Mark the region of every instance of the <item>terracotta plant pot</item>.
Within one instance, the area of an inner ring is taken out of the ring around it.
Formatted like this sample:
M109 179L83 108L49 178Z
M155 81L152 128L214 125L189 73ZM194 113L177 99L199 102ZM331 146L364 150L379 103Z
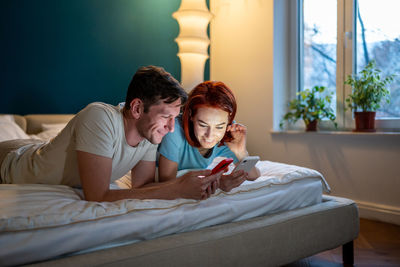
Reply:
M306 131L317 131L317 126L318 120L313 120L315 121L312 121L307 124L306 125Z
M376 112L354 112L355 122L356 129L352 131L359 132L374 132L376 131L375 126L375 120Z

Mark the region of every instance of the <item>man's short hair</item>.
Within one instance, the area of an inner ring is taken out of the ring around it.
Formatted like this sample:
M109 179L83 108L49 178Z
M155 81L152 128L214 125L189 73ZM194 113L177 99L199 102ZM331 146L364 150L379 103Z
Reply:
M144 104L144 112L147 112L151 105L157 104L160 100L168 104L173 102L180 98L182 105L187 101L187 94L178 81L169 73L165 71L162 67L152 66L140 67L133 77L129 85L125 102L125 108L129 110L131 101L136 98L142 100Z

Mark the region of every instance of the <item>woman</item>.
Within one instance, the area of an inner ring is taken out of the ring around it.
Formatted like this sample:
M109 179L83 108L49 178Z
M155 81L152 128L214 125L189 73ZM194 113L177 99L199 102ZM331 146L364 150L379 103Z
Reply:
M159 147L160 156L159 161L159 180L164 181L175 179L178 171L185 169L204 169L212 162L215 157L220 157L233 158L235 164L248 155L246 147L246 127L242 125L233 122L236 112L236 100L231 90L223 82L217 82L207 81L200 84L192 90L183 111L182 117L175 120L175 131L167 134L163 139ZM254 167L248 174L241 171L234 172L229 175L223 175L219 182L219 188L225 191L229 191L233 188L239 186L245 179L253 180L261 176L258 168Z

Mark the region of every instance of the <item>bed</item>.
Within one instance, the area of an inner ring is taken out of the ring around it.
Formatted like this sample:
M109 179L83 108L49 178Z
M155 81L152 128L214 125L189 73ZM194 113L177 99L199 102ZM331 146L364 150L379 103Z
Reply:
M215 195L204 201L181 199L167 201L161 200L126 200L109 203L88 202L83 200L81 190L59 185L0 185L0 266L27 264L38 266L60 265L65 266L124 265L147 266L275 266L283 265L328 249L343 246L343 258L346 263L353 263L353 242L359 231L357 206L352 200L328 196L329 186L319 172L303 167L261 160L258 164L263 176L253 182L247 182L229 192L217 191ZM51 128L48 124L66 123L73 115L30 115L14 117L24 131L36 138ZM127 176L113 186L124 187Z

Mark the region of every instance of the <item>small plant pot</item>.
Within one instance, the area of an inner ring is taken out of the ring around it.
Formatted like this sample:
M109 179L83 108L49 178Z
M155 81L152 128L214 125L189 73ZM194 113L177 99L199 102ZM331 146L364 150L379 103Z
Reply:
M318 120L313 120L315 121L312 121L307 124L306 125L306 131L317 131L317 126Z
M376 131L375 126L375 120L376 112L354 112L355 122L355 126L356 126L355 130L352 131L356 132L374 132Z

